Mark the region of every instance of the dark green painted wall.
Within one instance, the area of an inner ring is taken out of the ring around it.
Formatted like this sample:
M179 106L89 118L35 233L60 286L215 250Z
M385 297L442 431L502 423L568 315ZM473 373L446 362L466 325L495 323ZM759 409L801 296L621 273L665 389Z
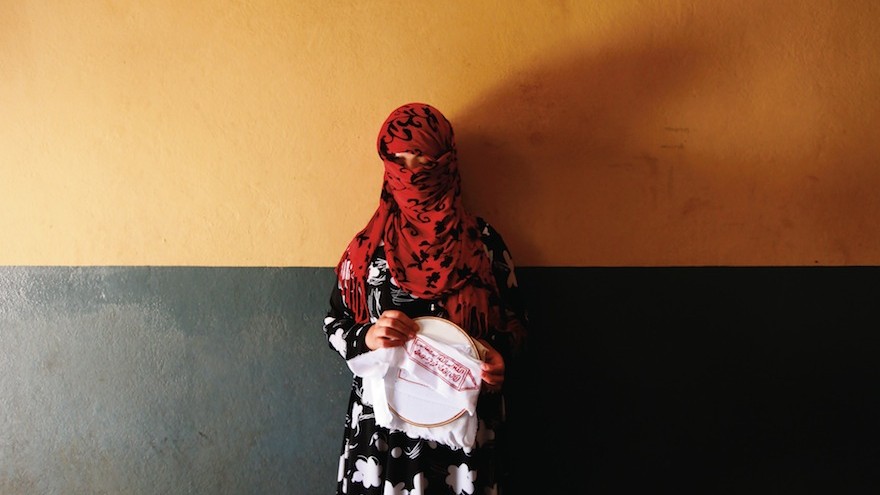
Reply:
M524 383L522 431L531 457L523 460L523 472L536 465L535 479L585 479L586 493L866 493L880 487L880 427L880 267L704 268L544 268L523 270L521 278L530 299L539 338L530 367L533 379Z
M329 269L221 268L0 268L0 392L6 399L0 407L0 418L4 418L0 446L0 493L161 493L240 494L329 493L333 487L349 377L344 363L330 352L320 328L332 273Z
M880 453L876 422L880 415L878 350L880 267L680 268L525 268L519 274L529 302L534 336L528 359L514 371L510 410L520 479L548 486L579 486L592 493L623 493L683 490L711 493L804 493L824 484L840 493L872 483ZM0 493L331 493L334 483L349 380L348 369L327 345L320 328L333 275L331 268L47 267L1 267L0 272L0 392L6 399L0 407Z

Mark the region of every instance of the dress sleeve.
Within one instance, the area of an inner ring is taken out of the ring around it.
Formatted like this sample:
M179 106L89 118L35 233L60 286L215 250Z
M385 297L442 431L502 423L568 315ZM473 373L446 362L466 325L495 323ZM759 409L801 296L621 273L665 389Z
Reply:
M358 355L370 351L366 344L366 332L372 323L356 323L353 313L344 302L338 282L334 282L330 297L330 308L324 320L323 329L330 347L335 350L346 360L350 359Z
M525 351L529 323L528 318L528 311L517 280L515 265L509 250L502 237L491 225L482 220L482 236L492 263L492 267L499 293L499 299L497 303L500 308L502 320L502 328L497 329L490 337L491 344L504 356L506 361L512 361Z

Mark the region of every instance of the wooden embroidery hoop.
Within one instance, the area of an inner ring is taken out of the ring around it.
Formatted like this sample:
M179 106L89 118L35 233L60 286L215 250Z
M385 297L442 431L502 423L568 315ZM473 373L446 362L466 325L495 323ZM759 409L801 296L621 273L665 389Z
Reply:
M419 333L441 342L455 346L466 345L468 354L479 360L478 345L470 335L457 325L450 321L443 318L431 316L413 318L420 328ZM438 410L434 403L429 411L420 403L399 403L395 408L390 399L388 406L392 413L405 422L416 426L429 428L443 426L448 424L460 418L467 411L464 409L458 410L450 407L448 411Z

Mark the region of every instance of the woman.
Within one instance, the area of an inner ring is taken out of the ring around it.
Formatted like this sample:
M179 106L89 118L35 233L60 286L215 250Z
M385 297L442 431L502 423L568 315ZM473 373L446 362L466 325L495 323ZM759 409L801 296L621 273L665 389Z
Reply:
M351 241L336 267L337 280L330 298L330 308L323 327L331 347L347 361L371 351L402 346L420 330L413 318L439 315L465 330L486 349L479 368L482 385L476 404L477 425L474 448L462 448L416 437L378 425L370 403L365 403L362 377L354 375L339 466L337 494L500 494L506 473L503 459L505 378L525 342L526 314L521 303L511 257L500 235L483 219L472 215L463 207L453 131L449 122L434 106L412 102L395 109L382 125L377 141L379 155L385 167L380 204L368 224Z

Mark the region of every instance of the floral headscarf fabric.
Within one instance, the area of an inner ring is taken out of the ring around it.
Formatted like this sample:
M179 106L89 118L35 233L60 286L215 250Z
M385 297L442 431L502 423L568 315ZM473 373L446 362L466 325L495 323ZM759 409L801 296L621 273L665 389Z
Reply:
M379 206L368 224L351 241L336 269L343 298L358 321L365 322L369 319L365 297L365 280L370 261L379 243L383 240L389 268L398 285L411 294L422 299L441 300L452 321L475 335L483 335L489 325L497 323L498 315L490 312L489 297L497 292L488 257L479 235L476 218L465 210L461 198L461 185L452 125L436 108L424 103L409 103L394 110L383 124L377 139L378 152L385 168L383 186ZM428 159L423 168L412 172L399 157L397 153L410 153Z

